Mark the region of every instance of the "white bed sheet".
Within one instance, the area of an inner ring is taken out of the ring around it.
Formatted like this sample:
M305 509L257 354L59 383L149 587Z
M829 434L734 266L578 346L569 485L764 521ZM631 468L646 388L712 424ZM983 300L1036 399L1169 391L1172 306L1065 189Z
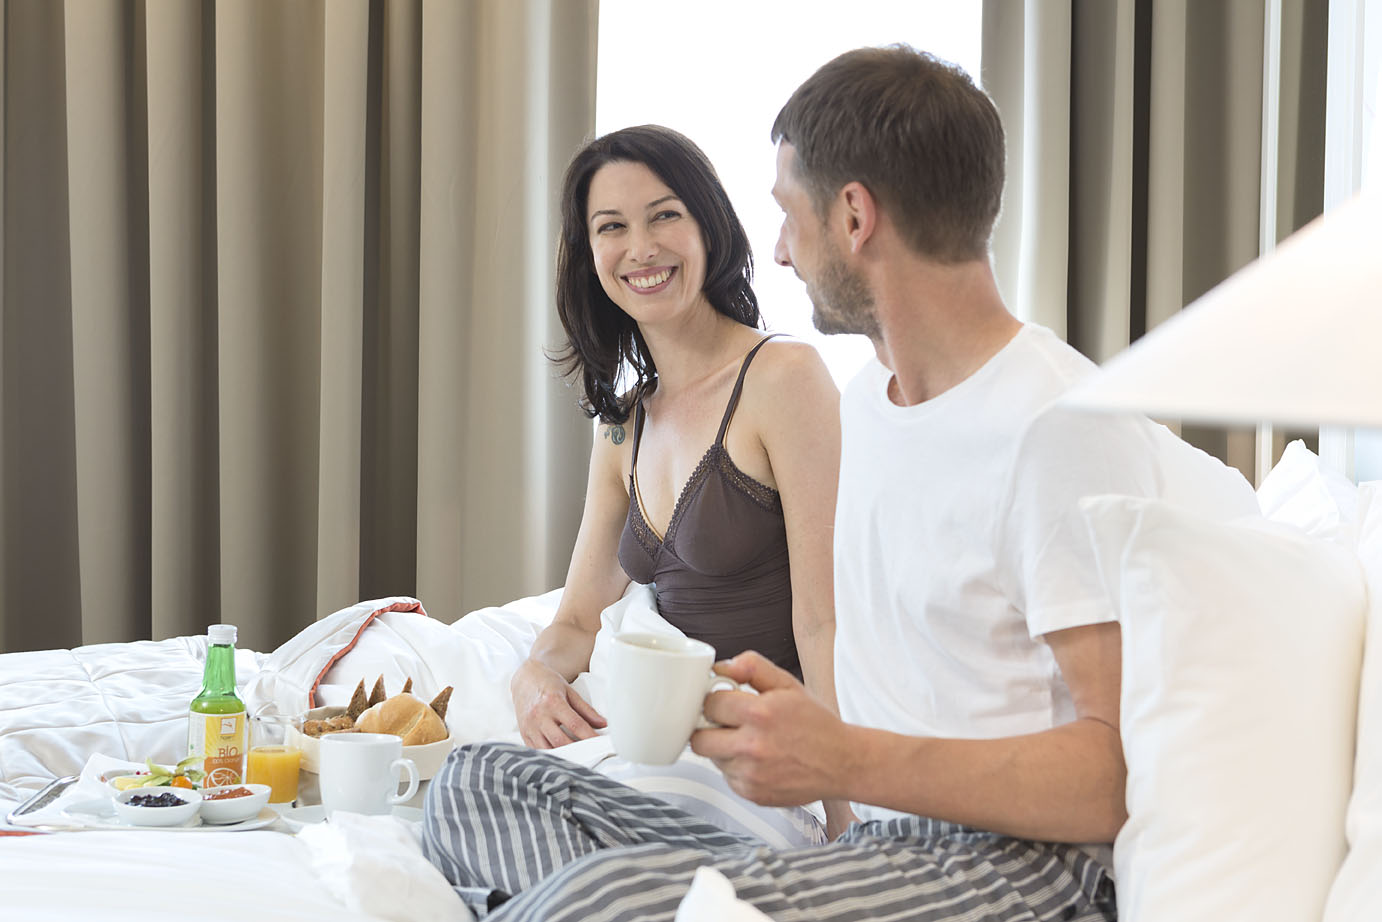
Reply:
M310 852L297 837L264 831L218 834L143 832L91 832L0 838L0 883L6 919L40 922L97 919L107 922L205 919L210 920L278 920L331 919L335 922L378 922L378 917L350 911L313 873Z
M0 838L0 917L28 922L68 922L97 919L107 922L198 919L213 922L326 919L339 922L459 922L474 918L436 870L423 858L405 824L390 817L348 817L353 823L309 828L295 836L270 831L226 832L102 831Z

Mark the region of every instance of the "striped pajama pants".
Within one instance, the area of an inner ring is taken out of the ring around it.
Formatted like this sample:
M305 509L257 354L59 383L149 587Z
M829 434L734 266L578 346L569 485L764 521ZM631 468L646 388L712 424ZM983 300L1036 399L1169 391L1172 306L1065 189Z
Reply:
M1113 885L1100 863L1075 846L1030 842L919 817L856 824L833 844L775 851L750 838L721 830L679 809L556 756L507 744L476 744L457 749L432 781L426 797L423 848L474 912L495 922L526 920L672 920L698 866L711 866L727 876L738 895L774 920L972 922L983 920L1091 922L1116 919Z

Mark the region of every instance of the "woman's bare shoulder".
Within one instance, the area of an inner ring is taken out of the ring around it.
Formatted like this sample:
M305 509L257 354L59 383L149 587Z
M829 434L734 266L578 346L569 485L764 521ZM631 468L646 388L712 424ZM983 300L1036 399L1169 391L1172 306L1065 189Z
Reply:
M774 400L803 400L814 401L831 395L838 401L838 390L821 355L815 347L800 340L784 337L775 337L763 345L746 375L745 392L751 387Z
M751 430L766 447L780 443L785 436L790 443L797 437L790 433L814 430L831 431L838 427L840 394L828 369L818 351L808 343L786 338L773 338L762 347L747 371L736 417L737 424Z

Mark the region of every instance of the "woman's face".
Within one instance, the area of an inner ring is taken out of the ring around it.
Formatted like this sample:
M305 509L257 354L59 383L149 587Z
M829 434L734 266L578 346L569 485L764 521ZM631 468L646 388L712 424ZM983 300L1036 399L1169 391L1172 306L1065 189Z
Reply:
M702 293L705 281L706 253L699 226L680 199L652 170L642 163L621 161L603 165L591 179L587 199L587 227L596 275L609 298L641 325L684 316L688 309L698 306L709 307Z

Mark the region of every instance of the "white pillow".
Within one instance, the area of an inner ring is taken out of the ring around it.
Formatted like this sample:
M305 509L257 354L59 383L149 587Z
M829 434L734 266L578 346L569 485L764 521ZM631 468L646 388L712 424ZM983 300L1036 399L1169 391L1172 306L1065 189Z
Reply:
M1382 918L1382 481L1363 485L1358 492L1358 554L1365 572L1370 598L1370 607L1359 698L1354 786L1348 809L1346 825L1349 853L1330 893L1324 922L1376 922Z
M1256 491L1261 512L1272 521L1296 526L1313 536L1346 542L1351 546L1355 540L1355 521L1357 517L1357 487L1344 475L1324 464L1302 441L1296 440L1287 445L1281 457Z
M1093 497L1082 502L1107 589L1119 611L1123 641L1122 735L1127 766L1128 821L1114 845L1120 919L1124 922L1190 922L1252 919L1256 922L1306 922L1320 918L1327 891L1344 855L1343 822L1350 786L1365 599L1361 568L1350 549L1256 517L1223 524L1158 501L1127 497Z

